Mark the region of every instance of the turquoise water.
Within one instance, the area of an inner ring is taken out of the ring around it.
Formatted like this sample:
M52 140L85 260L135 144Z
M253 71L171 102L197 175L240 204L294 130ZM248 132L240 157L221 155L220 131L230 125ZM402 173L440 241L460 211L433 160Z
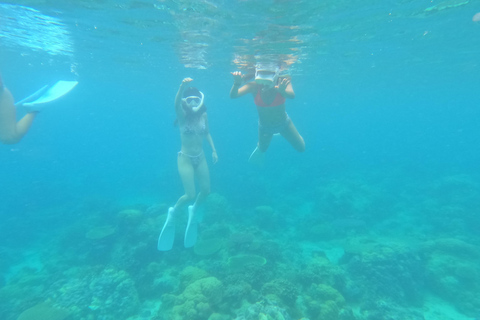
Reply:
M4 81L17 101L56 79L80 81L72 92L51 104L38 115L30 131L19 144L0 146L0 319L32 319L31 312L58 319L198 320L287 319L334 320L416 319L462 320L480 318L480 241L479 126L478 91L479 85L480 23L471 20L480 9L478 0L428 1L199 1L66 1L35 0L0 3L0 70ZM182 247L186 212L177 224L177 236L172 251L157 252L156 243L168 210L183 192L175 162L180 143L173 102L179 83L188 76L205 95L211 132L220 158L215 166L209 160L212 194L200 208L202 215L197 245L192 250ZM296 98L287 102L287 112L306 141L306 153L299 154L283 139L275 136L266 154L265 167L255 167L247 161L257 142L258 119L252 97L229 99L233 70L249 73L259 60L279 61L291 76Z

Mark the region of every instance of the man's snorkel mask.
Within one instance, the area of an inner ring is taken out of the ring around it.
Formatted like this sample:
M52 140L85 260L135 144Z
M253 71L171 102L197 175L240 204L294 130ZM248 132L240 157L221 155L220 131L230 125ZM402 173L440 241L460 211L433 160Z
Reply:
M189 87L184 91L182 101L187 110L189 109L195 112L202 108L204 99L204 94L200 91L197 89L193 87Z
M279 73L279 69L278 67L270 66L266 66L258 64L256 67L255 76L255 81L257 84L264 85L270 87L272 87L276 85L278 79Z

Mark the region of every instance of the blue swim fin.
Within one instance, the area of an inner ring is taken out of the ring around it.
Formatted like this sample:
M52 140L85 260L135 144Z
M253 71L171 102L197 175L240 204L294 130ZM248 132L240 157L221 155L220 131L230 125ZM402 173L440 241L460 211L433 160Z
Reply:
M16 103L15 106L22 106L26 107L30 111L38 111L42 109L44 104L55 100L63 96L71 91L78 83L78 81L64 81L62 80L57 82L53 85L51 87L47 86L42 87L42 88L26 98Z
M263 166L265 161L265 152L262 152L257 146L250 156L248 162L255 165L259 166Z
M171 207L168 209L168 213L167 218L158 239L157 249L160 251L167 251L172 249L174 241L175 235L175 214L174 209L175 208Z
M188 208L188 220L187 227L185 233L184 244L185 248L189 248L194 246L197 240L198 230L198 224L197 220L195 216L194 206L190 205Z

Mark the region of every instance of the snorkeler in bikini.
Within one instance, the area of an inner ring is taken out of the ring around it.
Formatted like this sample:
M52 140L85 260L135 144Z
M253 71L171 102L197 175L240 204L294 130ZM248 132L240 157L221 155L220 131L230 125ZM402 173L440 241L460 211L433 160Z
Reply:
M274 134L280 134L299 152L305 151L305 144L304 140L297 130L292 121L286 112L285 105L286 98L293 99L295 96L289 77L279 77L279 67L265 65L257 65L255 73L255 80L242 85L244 77L240 71L233 72L234 83L230 92L230 98L236 98L249 93L253 95L259 117L258 130L258 144L254 151L250 157L250 161L257 159L262 156L269 146L272 138Z
M182 82L175 98L175 109L177 117L176 122L180 128L181 144L181 149L178 153L177 161L178 169L183 185L185 192L178 200L174 207L169 207L167 217L158 240L158 250L163 251L167 251L172 248L175 236L175 217L178 212L187 202L194 201L193 205L188 206L188 220L184 240L184 246L188 248L195 244L197 237L197 221L195 217L195 212L198 204L207 197L210 192L210 179L208 166L202 146L204 138L206 139L212 150L212 157L214 165L218 160L216 150L211 136L209 130L206 108L204 102L204 94L196 88L187 86L193 79L189 78L185 78ZM195 182L195 177L197 178L200 188L200 192L196 195Z

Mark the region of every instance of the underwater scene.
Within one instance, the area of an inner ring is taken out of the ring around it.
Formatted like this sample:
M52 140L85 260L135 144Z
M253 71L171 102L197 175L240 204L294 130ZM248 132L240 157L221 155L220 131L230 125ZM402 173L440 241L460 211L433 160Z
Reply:
M0 320L480 320L480 75L480 1L474 0L69 0L21 0L0 2L0 259Z

